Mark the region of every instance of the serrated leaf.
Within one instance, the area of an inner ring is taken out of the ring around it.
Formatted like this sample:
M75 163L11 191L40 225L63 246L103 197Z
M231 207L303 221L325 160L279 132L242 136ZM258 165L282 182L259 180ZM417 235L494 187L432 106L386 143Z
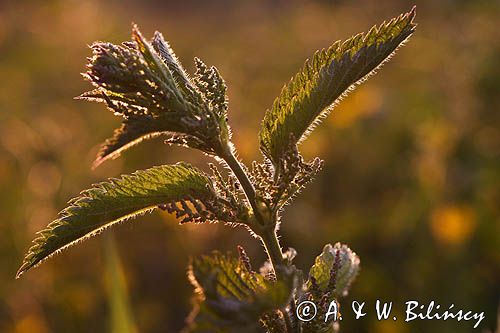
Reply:
M192 88L192 84L189 79L188 75L177 58L174 52L167 41L163 37L163 36L160 32L156 31L152 40L151 43L156 52L157 52L167 66L171 72L178 85L185 90Z
M255 187L257 195L262 199L270 210L274 212L279 213L283 208L287 204L309 183L322 167L323 161L318 158L316 158L309 162L305 162L298 151L296 143L292 142L281 159L279 161L279 165L275 168L271 164L266 161L263 163L254 162L252 166L251 177ZM276 175L275 169L279 170Z
M309 274L309 281L307 282L309 289L313 289L315 285L319 288L318 292L323 293L331 292L334 297L341 297L346 295L351 284L359 272L360 258L346 245L337 243L333 246L330 244L325 245L321 254L316 259L314 264L311 268Z
M138 144L144 140L160 136L166 136L171 137L175 136L174 132L177 127L175 123L171 119L160 117L158 120L151 117L140 117L132 116L122 122L121 127L115 130L112 137L107 139L101 146L93 165L94 169L106 160L118 158L122 152L127 149Z
M94 164L94 168L104 161L119 156L121 152L143 140L160 135L166 135L170 137L169 143L179 143L213 155L227 145L230 135L226 119L227 104L225 98L225 84L215 68L211 68L213 85L209 87L209 94L202 93L190 79L168 44L157 31L150 44L143 36L134 24L132 33L133 41L119 45L108 43L96 43L92 45L93 57L89 59L88 71L83 75L97 88L79 96L80 99L102 102L115 114L124 117L123 125L104 143Z
M107 159L113 159L119 156L121 152L137 144L146 139L163 134L155 122L151 121L132 122L128 121L124 121L121 127L115 130L112 137L106 140L101 146L96 159L93 164L93 168L95 168Z
M350 285L356 276L359 270L359 257L345 245L337 243L333 246L328 244L324 247L323 251L316 259L314 264L310 269L308 281L306 281L304 292L300 295L298 303L308 300L313 302L317 305L318 313L324 314L328 312L332 302L337 302L337 307L339 298L346 295ZM333 320L325 321L323 316L318 316L307 322L302 322L302 331L305 333L331 333L336 332Z
M192 261L189 270L189 277L196 290L199 300L198 307L190 317L190 321L187 332L255 332L259 327L259 319L264 313L282 308L289 302L295 283L295 277L290 275L285 281L274 282L267 280L261 275L250 270L249 265L247 261L235 258L230 255L223 255L216 251L210 256L203 256Z
M78 242L94 235L115 224L152 210L160 205L174 201L182 200L188 197L209 204L217 199L210 178L197 169L187 164L178 164L154 167L146 170L138 171L130 175L124 175L120 178L97 184L92 188L84 191L77 197L71 200L69 206L59 213L59 218L48 225L46 229L39 232L39 237L34 240L34 244L29 250L17 274L17 278L26 271L52 255Z
M163 81L167 83L175 82L173 78L171 73L165 63L161 60L159 56L152 46L142 35L137 26L134 23L132 30L132 37L135 42L138 49L148 64L148 66L154 70L155 72L163 77Z
M226 95L227 87L224 80L221 76L216 67L212 66L209 69L202 60L198 58L195 58L196 73L193 82L206 100L209 102L210 106L220 118L224 119L227 115L228 104Z
M291 136L295 139L295 143L301 142L314 127L339 101L348 92L376 71L413 32L416 26L413 22L415 15L415 8L411 11L377 27L375 26L367 33L361 33L343 42L338 41L327 49L316 52L312 59L307 61L301 71L283 88L279 97L275 100L271 109L266 112L260 134L260 147L265 156L271 160L275 166L279 166L279 161L287 147Z

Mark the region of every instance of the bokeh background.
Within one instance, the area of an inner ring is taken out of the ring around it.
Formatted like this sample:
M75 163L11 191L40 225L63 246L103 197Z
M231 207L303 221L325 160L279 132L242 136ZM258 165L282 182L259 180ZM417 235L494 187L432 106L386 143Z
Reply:
M67 200L99 180L158 164L185 160L205 169L207 158L196 152L163 145L161 140L144 143L94 171L89 168L100 144L120 122L102 106L71 99L90 87L80 76L90 52L87 45L98 39L117 43L130 38L131 21L138 23L146 36L159 29L165 35L188 70L192 71L194 55L219 68L229 87L230 121L242 161L260 160L257 137L261 119L283 85L313 52L410 9L416 2L418 29L411 41L376 75L342 102L301 147L305 157L319 156L326 161L324 170L285 212L281 242L298 250L297 266L307 271L324 244L340 241L349 244L362 258L362 271L344 305L354 299L366 301L372 309L376 299L394 302L399 321L377 321L373 313L356 322L349 314L341 325L344 332L472 332L472 323L427 321L404 323L402 302L413 299L487 312L480 329L495 329L500 290L500 66L499 1L398 1L117 1L4 1L0 6L0 331L22 333L71 332L177 332L191 308L192 288L185 277L189 257L217 249L234 251L237 244L245 246L257 268L265 259L261 246L242 229L214 225L180 226L168 214L155 213L124 224L60 254L16 281L13 277L36 231L46 226L66 204Z

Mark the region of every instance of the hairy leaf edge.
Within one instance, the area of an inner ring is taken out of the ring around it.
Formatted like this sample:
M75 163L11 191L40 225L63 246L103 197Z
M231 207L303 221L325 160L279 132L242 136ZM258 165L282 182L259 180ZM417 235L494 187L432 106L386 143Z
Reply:
M416 6L414 5L410 11L402 15L407 16L412 30L410 34L403 40L399 44L390 54L368 73L350 85L328 106L320 112L308 126L297 141L296 144L300 145L311 133L332 111L339 103L360 85L377 73L377 72L386 62L390 61L397 51L408 42L418 24L413 21L416 15ZM272 150L267 147L268 143L264 143L262 133L264 126L262 128L259 134L260 148L263 155L272 162L275 167L275 162ZM298 74L294 74L290 79L282 88L280 92L280 96L294 80ZM314 58L308 58L300 70L301 72L306 65ZM356 34L351 38L353 38L359 35L367 36L369 32ZM386 20L380 25L375 25L374 27L380 26L386 23ZM272 107L265 112L271 112ZM266 118L264 118L263 123L265 122Z
M110 227L115 224L119 224L126 221L145 214L152 211L158 206L153 205L134 212L114 220L102 226L67 244L61 247L42 258L33 262L24 261L22 265L19 269L16 274L16 279L20 278L24 273L33 268L35 268L47 260L65 250L70 247L86 240L101 233ZM33 240L34 245L28 250L28 255L32 249L37 249L37 240L41 238L38 237ZM39 234L46 229L36 233Z

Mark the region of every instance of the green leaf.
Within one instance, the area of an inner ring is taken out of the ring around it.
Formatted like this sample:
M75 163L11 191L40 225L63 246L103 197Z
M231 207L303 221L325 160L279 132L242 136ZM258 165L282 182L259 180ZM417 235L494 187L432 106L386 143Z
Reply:
M195 58L196 73L193 81L196 86L203 96L209 103L212 108L220 118L224 119L227 115L228 104L226 95L227 87L224 80L221 76L216 67L212 66L209 69L202 60L198 58Z
M112 137L107 139L101 146L96 159L93 163L92 167L95 168L108 159L113 159L118 157L125 150L133 146L138 144L144 140L155 137L168 134L169 132L162 127L160 122L156 122L151 119L142 119L138 121L134 121L133 118L125 120L122 124L121 127L115 130Z
M214 66L203 76L206 91L200 91L200 76L190 79L168 44L157 31L151 43L146 40L134 24L132 33L133 41L117 45L109 43L96 43L92 45L93 54L84 77L94 85L95 89L83 94L77 98L105 103L112 112L124 118L122 126L103 145L94 164L94 168L106 160L117 157L125 150L146 139L162 135L168 135L167 143L179 144L200 150L208 154L216 155L229 141L230 132L226 119L227 112L226 89L224 82Z
M248 259L236 258L230 255L224 255L215 251L211 256L203 256L193 260L188 273L190 280L195 287L198 295L198 306L190 317L190 321L187 332L255 332L259 326L259 319L266 313L283 308L290 300L295 284L295 278L291 273L286 280L276 282L267 280L261 275L251 270Z
M307 283L309 290L318 289L312 292L323 294L328 292L332 293L334 297L341 297L347 295L349 288L359 271L360 258L346 245L337 243L333 246L328 243L324 248L322 253L316 258L315 263L311 268L309 274L309 279Z
M275 167L266 161L262 163L253 162L251 173L251 177L254 184L257 195L272 212L279 214L288 203L309 183L322 167L323 161L318 158L315 158L309 162L305 162L299 152L295 143L292 143L279 161L279 165ZM276 175L275 170L280 170Z
M316 52L311 60L306 62L302 70L283 88L279 97L275 100L271 109L266 112L260 134L260 147L265 156L271 160L277 167L291 138L297 143L301 142L314 127L346 94L376 71L384 62L390 58L397 48L409 38L416 26L413 22L415 15L414 7L410 12L393 19L387 23L383 23L378 27L374 26L368 33L361 33L343 42L337 41L327 49Z
M318 313L326 314L332 302L337 302L337 307L339 298L346 295L351 283L355 278L359 270L359 257L345 245L337 243L333 246L328 243L324 248L322 253L316 258L315 263L311 268L309 274L309 278L306 282L304 291L299 298L298 303L308 300L314 302L318 309ZM310 321L302 323L302 331L305 333L331 333L336 332L333 325L334 321L330 320L325 322L324 316L318 316Z
M197 169L187 164L178 164L155 167L128 175L97 184L92 188L84 191L77 197L71 200L69 206L59 213L59 218L48 225L46 229L39 232L39 237L34 240L34 244L29 250L20 269L17 274L17 278L26 271L52 255L80 241L92 236L117 223L150 211L160 205L188 199L192 202L202 206L208 210L219 210L216 206L217 198L212 186L210 178Z
M138 49L147 63L150 68L155 72L162 77L164 82L168 83L175 82L172 75L167 66L161 59L160 57L154 49L152 45L150 45L142 35L137 26L134 23L132 30L132 37Z
M156 31L152 40L151 43L156 52L158 53L171 72L178 85L185 91L192 89L192 84L189 79L188 75L177 58L174 52L167 41L164 40L163 36L160 32Z

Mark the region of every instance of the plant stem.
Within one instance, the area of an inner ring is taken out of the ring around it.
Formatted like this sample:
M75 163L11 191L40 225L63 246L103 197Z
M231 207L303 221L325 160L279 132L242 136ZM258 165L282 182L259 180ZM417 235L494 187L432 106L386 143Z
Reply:
M283 266L284 264L283 256L280 244L274 229L268 229L260 236L265 247L269 258L276 274L278 278L280 273L275 269L279 266Z
M286 330L288 332L293 333L293 328L290 317L286 311L282 311L283 315L284 315Z
M253 211L255 217L260 226L259 230L254 230L260 237L262 242L265 247L268 256L276 276L277 280L281 279L281 270L277 269L279 267L285 265L281 248L275 229L276 225L276 221L273 220L273 217L266 216L268 220L265 219L258 207L256 200L256 191L247 174L240 163L235 156L230 146L226 146L219 155L227 164L238 180ZM287 332L291 332L293 330L288 312L286 310L282 311L284 318Z
M234 155L233 151L228 146L220 155L228 165L240 183L256 218L262 228L260 232L254 230L260 237L265 247L270 260L277 275L278 274L276 267L284 264L281 248L275 231L275 221L267 221L261 213L257 205L256 198L256 193L252 183L250 181L247 174L240 163Z
M264 225L264 222L257 207L255 199L256 193L254 188L242 166L235 156L231 148L227 147L222 152L220 156L225 161L236 177L241 185L249 203L251 206L254 214L261 224Z

